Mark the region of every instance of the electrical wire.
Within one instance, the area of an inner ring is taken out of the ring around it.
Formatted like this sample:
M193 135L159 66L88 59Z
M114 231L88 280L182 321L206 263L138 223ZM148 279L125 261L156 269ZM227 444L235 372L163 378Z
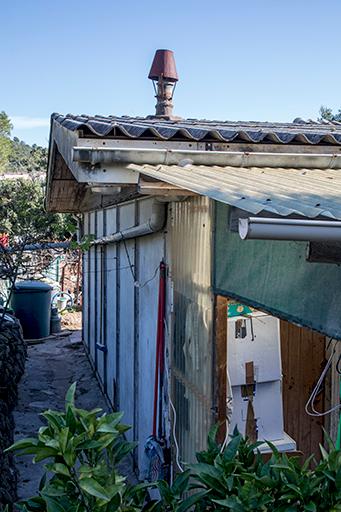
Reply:
M142 285L137 282L134 283L134 284L137 288L141 289L143 288L157 277L159 269L159 264L156 268L152 277L144 282Z
M336 348L336 344L335 344L331 354L321 374L319 379L310 396L305 406L305 411L309 416L318 417L322 417L332 413L337 410L341 409L341 404L335 406L324 412L320 412L316 410L314 404L317 396L320 391L322 383L326 376L326 375L332 364L332 361L335 354Z
M124 250L125 248L126 255L130 268L134 283L138 281L137 280L133 269L134 267L131 262L129 252L127 248L126 241L122 232L123 231L120 231L121 237L122 235L122 239L124 246Z
M176 451L175 461L178 468L182 473L184 472L184 468L182 466L180 462L180 451L176 435L176 431L177 415L175 407L171 398L170 388L169 383L170 381L167 361L166 360L165 368L167 380L167 392L170 405L173 413L173 417L172 434L175 447ZM166 331L167 331L167 337L169 337L169 331L167 323L165 318L164 322Z
M233 399L232 386L230 376L229 374L227 362L226 363L226 370L227 384L226 389L227 387L226 406L226 419L225 423L226 427L226 431L225 438L222 444L220 451L221 454L225 449L228 443L229 439L229 433L232 416L233 410Z

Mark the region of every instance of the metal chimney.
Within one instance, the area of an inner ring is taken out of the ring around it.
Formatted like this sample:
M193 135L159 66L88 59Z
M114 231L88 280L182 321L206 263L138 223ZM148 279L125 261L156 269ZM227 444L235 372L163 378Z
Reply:
M150 71L148 76L153 82L155 92L155 96L157 100L156 107L156 116L170 119L174 119L173 112L173 105L172 101L176 83L178 80L178 75L176 69L173 51L162 49L156 51Z

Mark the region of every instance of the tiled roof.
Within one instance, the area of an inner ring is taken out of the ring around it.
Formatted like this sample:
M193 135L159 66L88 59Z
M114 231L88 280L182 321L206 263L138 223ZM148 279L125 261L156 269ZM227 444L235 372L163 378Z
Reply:
M166 120L150 117L145 118L124 116L120 117L111 116L61 115L56 113L51 116L53 121L72 131L81 130L84 136L128 138L133 139L180 140L199 142L231 142L266 143L323 145L341 145L341 123L304 121L298 118L292 123L211 121L194 119Z

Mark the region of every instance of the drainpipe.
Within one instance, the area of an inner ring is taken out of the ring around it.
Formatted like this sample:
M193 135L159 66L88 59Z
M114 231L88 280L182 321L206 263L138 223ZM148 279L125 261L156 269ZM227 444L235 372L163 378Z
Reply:
M117 165L126 166L130 164L143 165L178 165L183 166L187 164L196 165L210 165L240 167L282 167L295 169L299 168L310 169L314 168L325 169L341 168L341 155L328 153L322 154L285 153L222 151L189 150L181 149L139 148L104 148L74 146L73 151L73 161L80 164L101 165Z
M252 217L244 219L239 218L239 234L242 239L284 240L303 241L311 241L324 242L341 241L341 221L335 221L292 219L264 218L259 217Z
M161 230L164 226L166 222L166 212L167 204L155 201L152 206L152 212L150 217L145 223L119 231L110 235L102 237L92 241L92 245L99 245L111 243L118 242L124 239L138 238L139 237L155 233Z

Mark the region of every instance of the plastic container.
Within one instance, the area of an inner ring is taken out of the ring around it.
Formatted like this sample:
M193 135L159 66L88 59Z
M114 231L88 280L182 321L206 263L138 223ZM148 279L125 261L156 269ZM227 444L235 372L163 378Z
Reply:
M14 311L15 315L20 321L25 339L39 339L49 336L50 332L51 302L51 297L52 287L45 283L37 281L21 281L16 284L12 293L11 306Z
M56 307L52 307L51 310L50 330L51 334L56 334L60 332L61 332L61 317L59 314L58 308Z

